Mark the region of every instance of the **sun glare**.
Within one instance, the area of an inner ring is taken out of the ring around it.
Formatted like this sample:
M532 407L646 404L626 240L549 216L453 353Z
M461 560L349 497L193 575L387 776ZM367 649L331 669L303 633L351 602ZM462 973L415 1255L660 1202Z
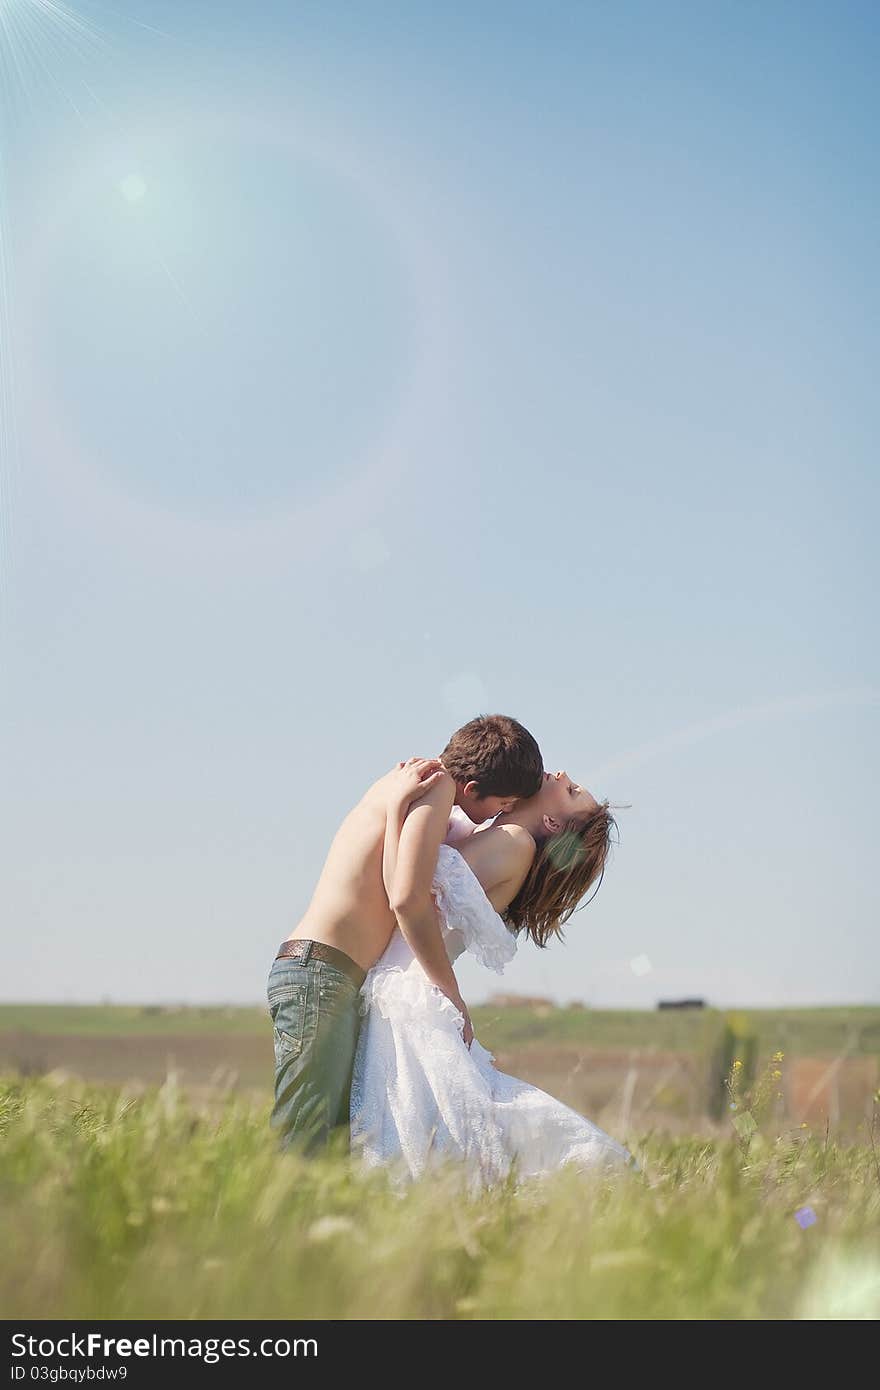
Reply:
M10 174L16 143L26 125L42 111L60 102L82 122L83 116L77 99L80 95L74 74L87 60L107 52L110 46L106 32L59 0L0 0L0 126L4 135L0 147L0 622L5 624L15 561L15 518L20 472L14 349L14 310L15 294L10 187ZM123 194L129 199L142 197L145 189L137 178Z

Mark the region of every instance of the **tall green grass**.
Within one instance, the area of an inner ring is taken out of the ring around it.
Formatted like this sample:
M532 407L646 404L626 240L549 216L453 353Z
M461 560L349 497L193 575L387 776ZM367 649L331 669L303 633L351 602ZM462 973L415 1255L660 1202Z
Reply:
M382 1174L359 1175L341 1154L311 1161L277 1153L264 1110L228 1093L196 1106L171 1081L142 1096L48 1077L37 1080L10 1079L0 1085L0 1314L5 1318L539 1318L868 1318L880 1315L880 1162L867 1133L864 1143L844 1146L804 1131L704 1141L621 1136L638 1153L643 1172L583 1176L564 1169L545 1182L518 1192L509 1186L469 1200L453 1169L396 1195ZM815 1223L802 1230L794 1215L806 1206L816 1214Z

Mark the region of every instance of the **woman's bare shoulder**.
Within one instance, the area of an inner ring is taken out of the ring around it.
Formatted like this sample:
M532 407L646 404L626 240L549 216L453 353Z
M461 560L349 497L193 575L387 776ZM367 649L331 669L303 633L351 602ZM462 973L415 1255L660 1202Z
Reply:
M520 851L533 856L537 847L536 841L528 829L517 824L511 823L495 826L491 829L507 836Z
M528 830L516 824L502 824L475 832L458 847L470 864L491 865L494 871L508 877L512 871L527 867L533 859L536 849L536 842Z

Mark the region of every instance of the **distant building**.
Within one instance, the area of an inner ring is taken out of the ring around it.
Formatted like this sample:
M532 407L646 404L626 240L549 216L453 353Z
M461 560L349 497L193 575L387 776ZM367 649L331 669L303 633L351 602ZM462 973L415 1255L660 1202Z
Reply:
M680 1000L660 1000L657 1005L658 1009L701 1009L706 1007L704 999L696 998L688 998Z
M488 1006L505 1008L510 1007L525 1008L537 1011L548 1011L553 1010L557 1007L553 1000L542 997L524 996L513 994L497 994L490 996Z

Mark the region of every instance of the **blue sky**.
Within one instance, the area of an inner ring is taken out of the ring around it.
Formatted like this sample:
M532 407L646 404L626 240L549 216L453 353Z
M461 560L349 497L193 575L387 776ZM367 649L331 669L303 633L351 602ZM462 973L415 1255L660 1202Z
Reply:
M546 759L619 805L620 841L599 894L546 952L524 945L503 981L463 964L461 986L471 1002L501 989L622 1007L695 992L719 1004L876 1002L880 996L874 792L878 777L876 366L878 345L877 10L868 4L376 4L78 3L63 17L32 0L6 0L1 12L2 106L3 869L8 904L4 999L260 1001L273 951L303 911L337 822L366 785L399 757L439 751L452 729L478 711L508 711L533 729Z

